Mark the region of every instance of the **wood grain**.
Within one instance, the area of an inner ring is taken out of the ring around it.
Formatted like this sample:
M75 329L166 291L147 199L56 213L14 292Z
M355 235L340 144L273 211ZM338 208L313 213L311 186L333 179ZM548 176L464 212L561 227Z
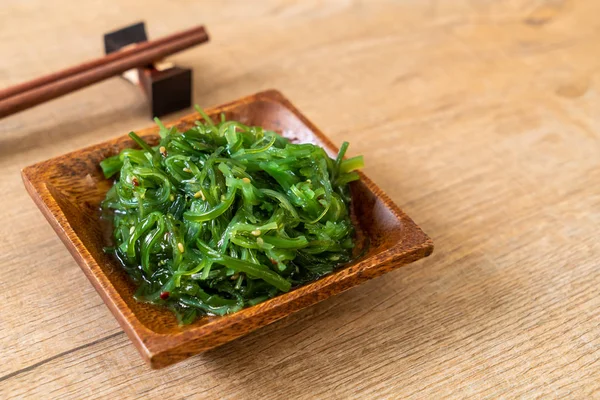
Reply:
M600 396L599 262L600 104L600 3L592 0L568 1L357 1L169 2L147 1L147 8L126 0L111 8L94 0L74 11L68 0L19 2L8 0L0 8L0 50L0 86L5 87L102 54L100 33L145 18L152 38L200 23L211 28L211 45L173 57L177 64L194 68L196 102L205 107L271 87L279 88L336 143L347 140L367 159L366 173L432 237L437 249L430 258L371 281L213 351L160 371L149 370L24 190L18 173L22 167L148 125L143 95L116 78L2 121L0 125L0 213L0 288L4 296L0 312L0 397L61 398L190 398L466 398L596 398Z

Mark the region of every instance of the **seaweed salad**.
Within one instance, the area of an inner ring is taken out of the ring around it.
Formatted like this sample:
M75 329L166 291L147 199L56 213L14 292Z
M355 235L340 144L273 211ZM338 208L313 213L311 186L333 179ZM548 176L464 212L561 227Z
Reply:
M105 250L113 252L137 286L135 300L164 306L173 311L182 325L207 315L225 315L266 300L297 286L316 279L351 261L354 244L354 231L350 216L349 182L360 179L355 171L363 166L363 156L343 159L349 143L344 143L335 159L330 158L322 147L311 144L296 144L272 131L227 120L222 114L220 122L215 123L199 108L202 118L191 129L181 132L175 127L167 128L156 118L161 139L157 146L150 146L132 131L129 135L141 149L124 149L117 155L104 159L100 164L106 178L116 178L102 205L103 216L112 222L113 245Z

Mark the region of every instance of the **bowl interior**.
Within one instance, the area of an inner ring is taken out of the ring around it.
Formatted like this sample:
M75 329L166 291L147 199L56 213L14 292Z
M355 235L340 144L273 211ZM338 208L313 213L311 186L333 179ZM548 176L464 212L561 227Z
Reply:
M139 303L133 299L134 285L115 259L102 251L111 233L106 224L100 220L99 205L113 181L104 179L98 163L106 157L116 154L123 148L135 146L134 142L125 137L111 142L109 146L101 144L48 161L45 166L45 186L87 251L140 323L150 330L159 333L172 333L195 328L220 317L205 317L188 326L180 327L170 311L151 305ZM364 250L365 242L369 244L361 259L377 256L404 241L406 233L402 221L370 187L370 181L366 180L351 183L353 214L360 245L357 251ZM263 126L295 141L313 143L324 147L331 157L339 150L319 133L310 128L310 124L282 103L267 99L257 99L251 102L234 103L208 114L216 120L223 111L228 118L238 120L246 124ZM158 141L157 129L152 128L138 133L153 145ZM197 118L197 113L184 118L176 123L181 130L191 127ZM352 266L348 265L333 273L335 274Z

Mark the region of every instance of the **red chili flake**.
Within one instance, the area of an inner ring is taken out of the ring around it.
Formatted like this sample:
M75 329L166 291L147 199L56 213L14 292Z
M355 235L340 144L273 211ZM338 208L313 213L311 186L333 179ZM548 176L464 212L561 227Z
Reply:
M132 181L133 186L137 186L135 187L139 186L139 182L137 178L135 176L134 178L133 176Z
M168 299L170 295L171 294L167 291L165 291L160 293L160 298L164 300Z
M273 265L278 265L278 263L275 259L271 258L270 260Z

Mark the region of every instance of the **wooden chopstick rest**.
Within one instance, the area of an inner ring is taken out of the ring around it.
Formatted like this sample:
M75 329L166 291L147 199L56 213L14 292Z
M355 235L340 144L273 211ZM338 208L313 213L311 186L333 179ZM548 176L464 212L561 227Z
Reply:
M147 97L150 111L150 117L158 117L190 107L192 103L192 70L176 66L172 63L162 60L158 60L147 66L126 71L122 74L123 78L136 85L141 87ZM126 49L148 40L144 22L140 22L104 35L105 53L108 54Z

